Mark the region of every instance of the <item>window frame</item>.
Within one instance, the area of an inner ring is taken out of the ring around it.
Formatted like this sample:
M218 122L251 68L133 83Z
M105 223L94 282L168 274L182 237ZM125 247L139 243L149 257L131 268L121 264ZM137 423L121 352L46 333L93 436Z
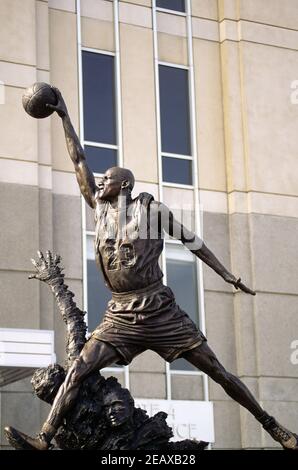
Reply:
M156 116L157 136L158 170L158 184L160 201L163 202L163 188L166 186L193 190L195 205L195 219L196 233L200 236L202 236L198 180L198 163L197 158L198 154L197 143L196 107L195 102L195 84L194 69L192 21L191 0L185 0L185 5L186 9L185 16L187 36L188 63L189 77L189 94L190 108L191 130L191 145L193 160L193 186L182 186L178 184L167 183L162 180L162 172L160 118L159 74L159 62L164 62L159 60L158 33L158 29L157 20L160 12L165 11L156 6L156 0L152 0L153 40L154 58L155 94L156 98L155 103ZM202 263L197 259L198 288L200 303L200 315L201 322L200 328L204 335L206 329L205 320L204 290L203 283L203 274ZM168 362L165 362L166 376L166 400L172 400L172 374ZM209 401L209 388L208 379L207 375L202 373L204 401ZM165 254L164 250L161 257L164 274L164 278L166 283ZM171 10L166 13L177 15L177 12ZM181 375L188 375L184 370ZM191 375L197 374L199 372L191 372ZM172 65L179 66L177 63Z
M187 15L187 5L185 0L184 1L184 6L185 10L186 11L182 12L178 10L171 9L160 7L156 5L155 8L156 11L159 12L173 14L180 16L186 17ZM155 0L155 4L156 4L156 0Z
M163 173L162 176L162 185L170 187L175 187L189 189L194 189L195 186L194 181L195 176L194 165L194 158L193 153L191 148L190 155L181 154L177 153L167 152L162 151L162 124L160 119L160 132L161 146L160 151L161 163L164 157L174 158L182 160L187 160L192 161L191 170L192 184L186 184L171 182L169 182L163 179ZM191 126L190 103L190 97L189 76L190 70L189 66L182 65L164 61L158 61L158 73L160 73L160 66L178 69L186 70L188 75L187 77L188 85L188 101L189 109L188 107L189 117L189 122L190 126L189 130L190 134L189 137L191 142ZM160 79L159 81L159 96L160 94ZM159 106L160 104L160 98L159 100ZM161 114L161 108L160 110L160 116Z
M196 258L190 261L190 257L195 256L187 252L187 250L180 241L173 239L166 239L165 242L165 263L168 259L175 260L180 260L185 261L190 264L194 263L194 267L196 274L196 278L194 281L197 292L197 314L198 318L197 318L195 323L198 328L200 328L201 319L200 310L200 304L198 296L199 292L197 288L198 282L199 282L197 274L196 264L197 262ZM204 375L204 373L198 370L194 370L172 369L170 364L169 364L169 371L170 375L194 375L198 376ZM178 258L173 257L175 256L168 257L167 252L168 246L172 246L170 245L177 247L181 252L182 256ZM185 254L185 257L182 255ZM174 294L175 296L175 291Z
M84 151L86 146L114 150L116 151L116 165L119 165L120 156L119 155L120 148L119 141L115 144L109 144L101 142L95 141L91 141L85 140L84 136L83 145ZM114 57L114 73L116 76L116 53L114 52L91 48L82 46L81 49L81 56L83 59L83 53L86 52ZM119 125L117 121L117 116L119 111L117 108L117 78L115 75L115 86L113 92L114 92L115 108L115 129L116 141L117 139L117 125ZM95 177L101 177L104 173L95 172L91 169ZM84 121L84 104L82 107L83 123Z
M82 17L81 6L81 2L77 1L76 23L77 41L78 84L79 92L79 116L80 140L83 148L85 144L84 131L84 110L83 87L83 76L82 63L83 51L91 52L106 55L110 55L114 56L115 90L115 105L117 152L117 164L123 167L123 147L122 124L122 109L121 86L120 77L121 73L120 66L120 42L119 19L119 2L113 1L113 17L115 47L114 52L100 49L87 47L82 45L82 26L81 21ZM83 278L83 307L88 313L88 306L87 285L88 281L87 274L87 235L95 236L95 232L87 229L86 222L86 216L87 204L81 195L82 232ZM112 367L102 369L103 372L112 372L122 374L123 379L126 389L130 388L129 366L117 366L116 368ZM99 173L94 173L95 178L103 176Z

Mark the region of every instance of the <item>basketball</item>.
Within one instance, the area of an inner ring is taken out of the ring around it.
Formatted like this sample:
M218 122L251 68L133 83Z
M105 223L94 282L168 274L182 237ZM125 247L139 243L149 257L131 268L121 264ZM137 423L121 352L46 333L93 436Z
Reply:
M57 105L57 97L55 93L49 84L42 82L36 82L31 87L27 88L23 95L22 99L22 103L25 110L29 115L37 119L49 117L54 111L46 106L46 104Z

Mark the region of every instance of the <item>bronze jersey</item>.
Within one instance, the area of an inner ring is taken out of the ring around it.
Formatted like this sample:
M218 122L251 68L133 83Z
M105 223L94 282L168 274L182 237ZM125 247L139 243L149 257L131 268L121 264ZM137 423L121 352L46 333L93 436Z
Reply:
M147 193L140 193L127 208L121 210L112 208L108 201L98 200L95 209L95 221L96 227L95 250L96 260L103 273L107 287L114 292L125 292L143 289L161 279L163 275L158 263L159 257L163 248L163 238L150 232L149 209L153 196Z

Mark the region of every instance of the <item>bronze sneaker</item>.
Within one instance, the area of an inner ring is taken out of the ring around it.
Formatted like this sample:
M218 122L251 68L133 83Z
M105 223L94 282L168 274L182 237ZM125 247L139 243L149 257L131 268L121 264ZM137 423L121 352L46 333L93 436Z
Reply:
M32 438L29 436L19 431L14 428L9 426L10 427L5 427L4 432L6 438L12 447L18 450L47 450L50 448L50 444L47 441L44 434L40 433L36 438Z
M282 445L284 449L293 450L298 450L298 436L287 429L281 425L272 417L265 425L263 425L264 429L269 433L274 440L278 442Z

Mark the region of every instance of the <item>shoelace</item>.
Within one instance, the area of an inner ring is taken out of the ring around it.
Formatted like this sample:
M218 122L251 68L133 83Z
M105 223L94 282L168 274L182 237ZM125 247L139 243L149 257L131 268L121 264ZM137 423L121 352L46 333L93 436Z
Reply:
M291 434L287 431L278 426L275 426L272 431L276 436L281 438L284 441L286 441L291 438Z

